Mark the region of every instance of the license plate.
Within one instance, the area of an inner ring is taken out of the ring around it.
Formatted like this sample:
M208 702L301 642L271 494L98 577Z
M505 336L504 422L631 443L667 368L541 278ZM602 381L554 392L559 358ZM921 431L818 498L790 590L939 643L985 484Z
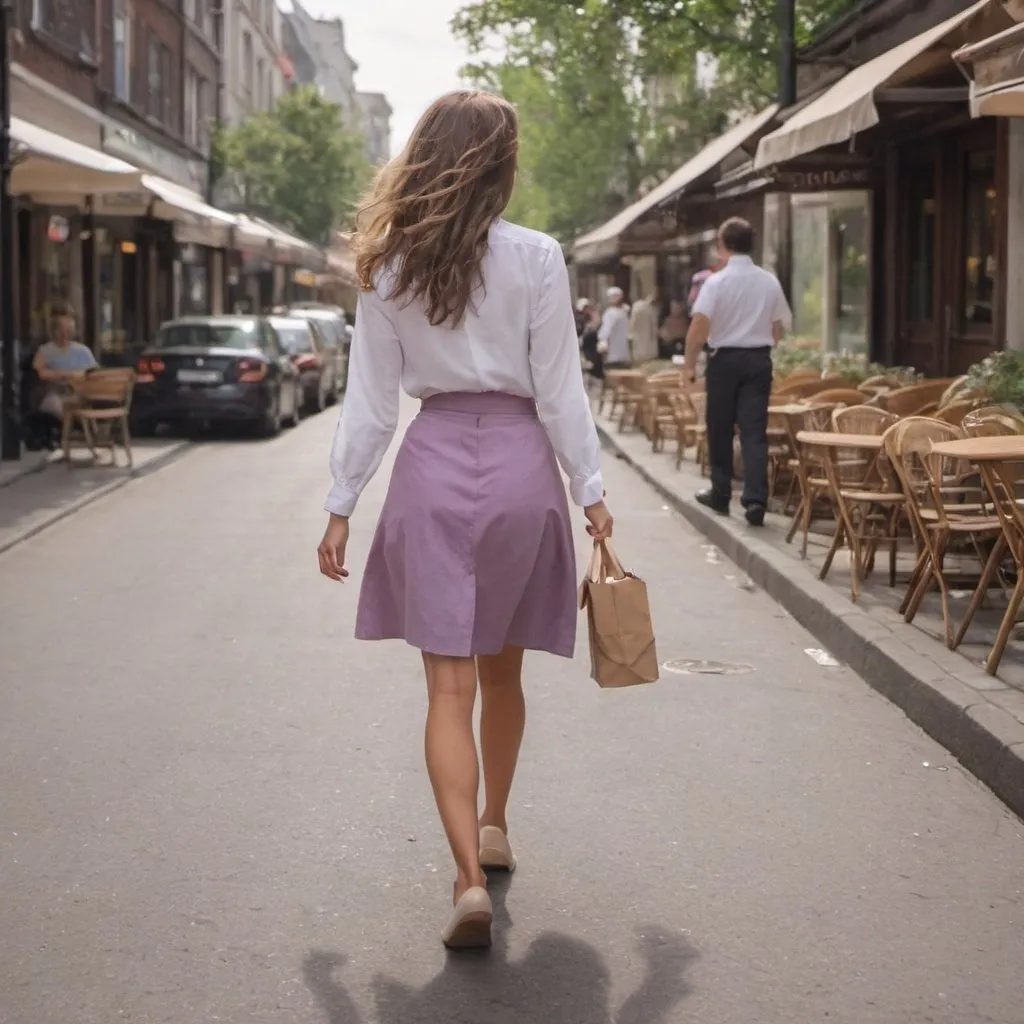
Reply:
M183 369L178 371L177 378L180 383L193 384L216 384L220 383L222 379L222 375L220 371L212 370L199 370Z

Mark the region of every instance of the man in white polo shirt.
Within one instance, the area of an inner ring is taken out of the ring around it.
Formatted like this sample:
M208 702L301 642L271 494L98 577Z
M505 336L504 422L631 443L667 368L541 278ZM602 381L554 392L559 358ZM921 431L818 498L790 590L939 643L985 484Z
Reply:
M763 526L768 501L767 442L768 409L772 383L772 349L791 324L792 314L778 279L753 263L754 231L747 221L735 218L726 221L719 230L718 247L726 266L705 281L693 309L686 347L685 380L695 384L699 353L706 345L708 353L706 377L707 398L706 411L708 452L711 472L711 488L697 493L696 500L720 515L728 515L732 493L734 435L739 426L744 472L742 503L751 526Z
M604 312L599 332L599 341L603 348L605 369L628 369L632 364L632 357L629 339L629 308L625 301L625 295L621 288L613 287L608 289L606 296L608 304Z

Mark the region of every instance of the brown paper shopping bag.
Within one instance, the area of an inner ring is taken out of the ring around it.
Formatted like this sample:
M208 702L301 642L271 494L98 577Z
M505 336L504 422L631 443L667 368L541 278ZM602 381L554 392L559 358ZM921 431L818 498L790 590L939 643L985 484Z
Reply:
M593 678L601 687L616 688L654 682L660 677L646 584L631 573L625 572L610 545L606 543L596 543L589 568L580 588L580 607L587 612Z

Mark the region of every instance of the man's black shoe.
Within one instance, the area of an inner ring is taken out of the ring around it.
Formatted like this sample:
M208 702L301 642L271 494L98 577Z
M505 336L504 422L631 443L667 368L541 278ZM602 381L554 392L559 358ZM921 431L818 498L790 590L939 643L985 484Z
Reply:
M765 506L758 504L751 504L746 507L746 519L749 525L753 527L763 527L766 513Z
M723 502L715 493L712 489L707 489L697 493L695 496L698 503L708 508L716 514L720 516L729 516L729 506L728 502Z

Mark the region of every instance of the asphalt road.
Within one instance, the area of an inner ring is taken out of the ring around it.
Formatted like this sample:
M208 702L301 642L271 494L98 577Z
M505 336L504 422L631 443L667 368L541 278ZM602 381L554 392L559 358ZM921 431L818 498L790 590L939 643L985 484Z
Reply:
M619 463L606 467L621 554L652 586L662 659L709 659L751 666L741 675L676 675L641 690L598 692L585 666L538 656L528 663L531 719L512 820L521 871L496 890L500 938L491 954L447 958L437 937L448 912L451 872L421 759L423 688L417 654L401 645L366 646L351 640L355 587L331 586L315 572L331 412L270 443L215 443L97 503L0 559L0 1020L5 1024L613 1024L965 1024L1024 1023L1024 826L923 734L846 669L822 667L804 652L815 642L762 594L743 589L743 582ZM372 485L353 528L352 565L357 575L386 481Z

